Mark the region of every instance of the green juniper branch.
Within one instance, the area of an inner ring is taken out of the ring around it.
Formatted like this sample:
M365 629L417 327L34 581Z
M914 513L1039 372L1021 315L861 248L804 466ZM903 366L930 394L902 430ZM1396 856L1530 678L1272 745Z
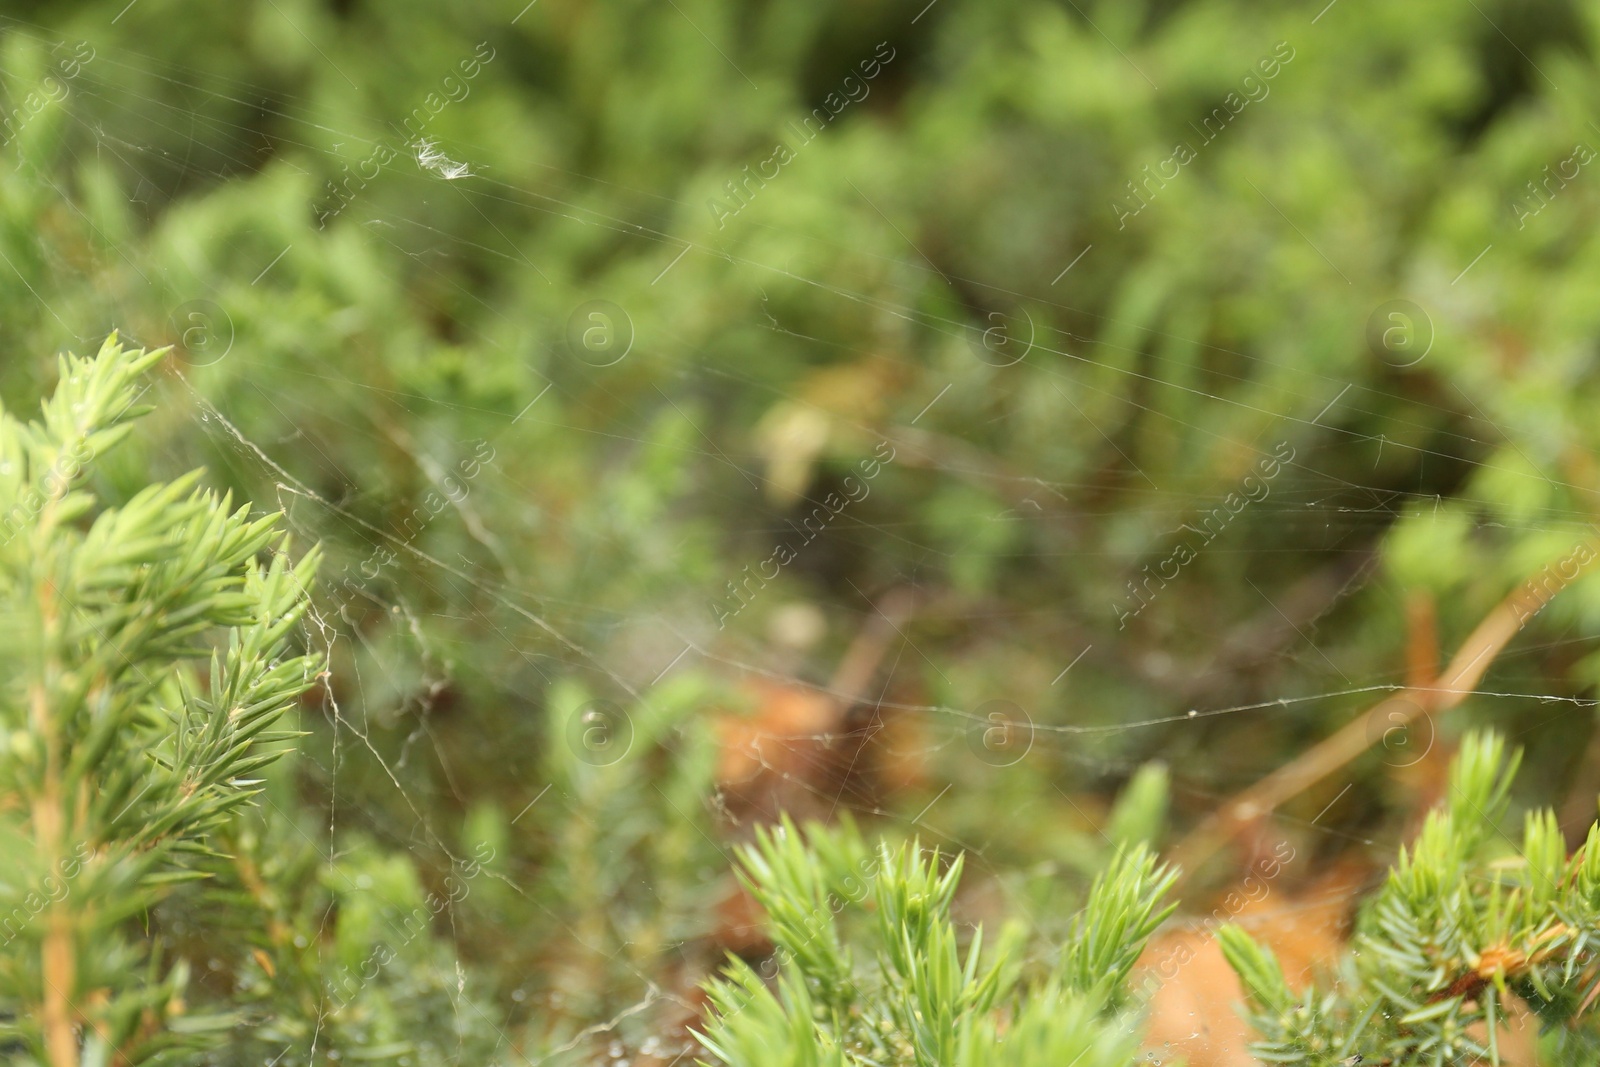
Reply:
M30 424L0 410L0 511L11 534L0 547L0 906L16 923L0 965L0 1045L19 1042L51 1067L164 1061L206 1028L205 1020L184 1016L185 965L164 963L161 948L129 936L123 922L148 912L174 885L203 876L192 859L210 852L212 836L260 784L251 776L277 755L288 736L274 724L322 669L318 658L287 653L320 554L313 550L291 565L275 515L258 519L198 486L198 472L144 490L120 507L100 508L85 482L86 469L130 432L141 376L165 353L124 350L112 336L93 359L63 357L56 392ZM51 899L35 908L42 887Z
M1096 881L1057 965L1047 974L1026 982L1016 960L1023 932L1010 924L986 958L981 926L963 952L950 910L964 864L960 855L947 865L915 841L896 849L882 843L871 856L851 823L833 829L810 823L802 833L786 818L744 850L742 879L768 915L779 964L775 994L749 964L736 959L708 987L713 1013L700 1040L713 1058L728 1067L843 1065L970 1067L994 1063L1109 1067L1129 1063L1137 1047L1137 1022L1119 1012L1126 977L1152 931L1172 909L1158 905L1175 877L1140 844L1129 846Z
M1593 1002L1600 987L1600 826L1591 826L1586 843L1569 859L1553 812L1529 812L1520 848L1499 832L1519 754L1509 752L1497 734L1469 734L1451 770L1448 796L1429 816L1416 842L1402 851L1383 889L1362 908L1349 954L1340 962L1333 986L1292 993L1272 952L1234 926L1219 932L1223 951L1246 987L1250 1020L1263 1037L1255 1053L1267 1062L1327 1067L1361 1056L1364 1062L1403 1064L1503 1063L1498 1034L1515 999L1524 1003L1543 1026L1541 1062L1554 1065L1595 1063L1600 1053Z

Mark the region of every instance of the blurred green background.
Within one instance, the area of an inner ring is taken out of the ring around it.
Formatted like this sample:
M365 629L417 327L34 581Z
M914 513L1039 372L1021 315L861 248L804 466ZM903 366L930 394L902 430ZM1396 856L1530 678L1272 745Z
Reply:
M1047 934L1104 853L1107 805L1144 763L1166 764L1176 837L1227 798L1438 665L1505 596L1594 536L1600 319L1597 2L1254 3L1211 0L464 2L62 0L6 5L0 47L7 113L0 150L0 397L25 411L52 382L57 351L91 352L105 333L173 348L135 446L118 453L112 496L197 465L332 554L306 643L332 653L332 676L303 710L301 750L232 847L297 890L254 903L293 935L247 930L273 964L217 946L227 911L190 892L154 920L197 965L202 996L256 999L238 1034L237 1062L308 1063L342 1049L400 1062L480 1062L498 1047L537 1057L670 1062L699 1007L695 985L728 950L756 952L726 850L779 807L970 850L971 914L1021 913ZM1600 759L1592 705L1600 582L1580 578L1512 640L1462 709L1396 733L1375 722L1370 752L1283 807L1275 831L1321 863L1352 852L1385 863L1430 786L1424 774L1467 724L1491 721L1529 750L1531 796L1587 827ZM326 997L334 967L360 963L388 923L483 847L494 857L356 1008Z

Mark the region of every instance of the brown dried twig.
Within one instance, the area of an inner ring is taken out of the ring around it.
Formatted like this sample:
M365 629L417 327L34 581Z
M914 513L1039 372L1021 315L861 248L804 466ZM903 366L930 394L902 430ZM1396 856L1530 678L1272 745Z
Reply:
M1417 719L1452 709L1474 690L1492 662L1533 613L1576 577L1560 580L1554 591L1536 589L1532 581L1522 583L1493 609L1469 635L1445 669L1427 686L1411 686L1392 694L1295 759L1248 787L1208 816L1177 845L1170 857L1188 876L1223 844L1298 794L1352 761L1373 744L1372 721L1386 723L1386 730L1402 728Z

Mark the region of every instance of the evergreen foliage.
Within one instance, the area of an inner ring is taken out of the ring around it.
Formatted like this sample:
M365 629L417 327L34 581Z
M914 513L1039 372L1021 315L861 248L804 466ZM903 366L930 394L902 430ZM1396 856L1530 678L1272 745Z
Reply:
M1128 849L1097 879L1055 966L1027 976L1018 959L1023 930L1010 924L986 956L981 925L964 938L950 912L964 864L961 854L946 865L938 850L925 853L916 839L895 849L884 842L870 853L851 823L835 829L809 823L803 835L787 817L743 850L743 880L768 915L778 963L776 994L749 963L735 959L709 990L715 1013L702 1040L716 1061L731 1067L840 1065L971 1066L990 1064L1112 1066L1130 1063L1139 1043L1136 1021L1117 1012L1126 976L1152 931L1172 909L1159 904L1175 877L1140 844Z
M749 820L723 770L719 716L758 718L752 675L805 689L849 657L872 606L908 580L935 610L901 623L908 651L873 691L912 731L877 730L846 783L817 781L838 748L775 772L792 796L872 813L874 835L942 797L940 831L971 842L1061 957L1033 968L1013 934L988 1007L995 938L972 950L957 897L908 951L870 893L785 957L769 999L730 973L709 1038L751 1063L806 1047L864 1056L856 1012L894 1027L882 1048L915 1058L990 1031L1020 1058L1081 1026L1123 1050L1124 966L1162 907L1125 868L1159 832L1165 775L1152 766L1123 789L1153 801L1097 819L1130 768L1164 753L1190 809L1268 774L1394 681L1421 606L1445 644L1522 586L1519 646L1453 717L1519 737L1538 776L1592 809L1596 721L1522 696L1589 693L1600 674L1600 573L1566 576L1592 538L1600 233L1589 101L1600 100L1600 6L1593 0L1277 5L1238 0L626 4L308 0L193 6L64 0L14 5L0 47L7 108L0 176L0 393L13 408L62 381L39 423L0 432L0 1059L82 1062L590 1064L676 1038L697 981L721 961L722 844ZM1366 911L1352 955L1313 1001L1284 989L1267 954L1228 932L1270 1054L1298 1062L1486 1062L1499 1052L1471 1020L1523 1000L1549 1020L1548 1054L1593 1064L1589 912L1574 904L1594 840L1568 859L1543 816L1519 847L1450 807ZM883 441L900 450L849 511L723 628L713 609ZM1411 799L1370 760L1317 842L1399 839ZM1174 551L1280 439L1297 456L1192 564ZM174 373L128 351L102 382L50 355L116 323L142 342L183 345ZM567 744L573 709L603 697L624 704L634 744L614 765L590 765ZM1018 701L1038 728L1026 758L996 767L962 736L995 698ZM618 306L640 342L616 365L595 367L571 346L573 316L595 299ZM310 580L275 532L291 522L297 541L327 546L304 660L281 630ZM883 42L895 55L815 137L793 134ZM270 529L185 480L141 490L202 463L234 499L295 502ZM1396 297L1416 302L1417 359L1372 343ZM891 848L901 879L936 895L951 866ZM796 605L826 620L806 649L771 638ZM1066 918L1097 883L1124 928ZM313 714L267 700L328 670ZM924 1017L901 1005L938 950ZM858 721L778 731L835 744ZM146 384L158 412L122 440ZM765 166L777 137L797 150L774 180ZM1333 791L1284 812L1306 826ZM819 856L850 835L806 830ZM1171 176L1175 141L1200 150Z
M338 1051L393 1063L507 1062L493 1008L434 929L434 919L476 888L499 893L507 831L491 811L475 817L443 880L423 880L410 859L352 833L332 856L269 764L287 753L283 714L316 682L324 660L291 650L319 553L292 562L276 522L199 487L199 472L140 490L119 507L100 504L90 475L131 430L144 375L164 353L124 350L113 335L94 358L63 357L57 391L31 423L0 410L0 715L0 931L0 1047L55 1067L107 1063L313 1063ZM1164 901L1177 876L1150 851L1166 816L1167 772L1153 763L1136 773L1108 818L1110 848L1050 963L1028 957L1039 931L1010 920L995 939L956 920L965 856L923 850L919 840L870 847L847 815L837 827L782 819L741 850L739 880L764 912L775 951L770 972L736 957L709 983L702 1051L719 1065L1124 1065L1137 1054L1141 1020L1127 987L1140 952L1175 906ZM1524 1006L1542 1024L1544 1063L1577 1066L1600 1057L1600 823L1569 857L1553 812L1528 812L1519 846L1501 832L1520 755L1492 732L1468 734L1452 765L1447 794L1360 913L1349 951L1319 985L1293 992L1272 952L1232 925L1217 936L1245 987L1261 1060L1310 1066L1502 1063L1501 1027ZM582 920L596 846L657 854L653 870L694 853L645 813L652 790L676 811L704 787L708 750L679 762L663 793L646 766L653 745L702 695L694 686L670 688L614 763L594 765L567 746L551 748L548 771L563 790L603 819L565 824L573 888L546 899ZM227 961L228 989L190 980L199 952ZM553 1058L577 1045L545 1037ZM574 689L557 706L589 707Z
M1600 1017L1592 1010L1600 985L1600 823L1591 827L1585 844L1569 857L1552 811L1528 812L1520 847L1500 830L1520 753L1508 753L1503 738L1487 732L1468 735L1452 767L1448 794L1429 816L1415 843L1403 848L1381 891L1363 905L1349 953L1327 983L1292 993L1272 952L1256 944L1236 925L1219 932L1225 954L1248 990L1251 1021L1264 1037L1255 1052L1267 1062L1326 1067L1354 1062L1432 1065L1502 1062L1499 1044L1512 996L1530 1008L1542 1026L1543 1063L1556 1067L1594 1064L1600 1057Z
M8 944L0 957L0 1047L17 1042L51 1066L176 1061L177 1050L227 1019L185 1013L186 965L170 960L164 946L132 935L136 925L178 884L200 877L216 833L261 784L256 775L290 735L275 727L285 709L314 682L321 661L288 650L318 558L314 550L292 565L274 516L259 517L198 486L198 473L143 490L121 507L99 507L86 475L129 431L140 392L139 376L165 353L127 352L111 337L94 359L63 357L58 387L37 420L26 423L0 411L0 509L12 534L0 548L0 908Z

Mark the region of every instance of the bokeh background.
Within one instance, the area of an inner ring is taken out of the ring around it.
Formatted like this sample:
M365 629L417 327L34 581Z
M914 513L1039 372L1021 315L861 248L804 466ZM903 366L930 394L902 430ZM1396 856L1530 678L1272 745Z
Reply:
M1261 849L1293 843L1261 921L1322 909L1333 931L1438 792L1440 769L1465 726L1492 722L1528 750L1524 800L1555 805L1573 834L1593 821L1600 760L1593 708L1600 586L1572 561L1594 537L1600 323L1599 5L1588 0L1253 3L1240 0L790 0L65 2L4 4L0 33L0 397L22 412L52 383L57 351L92 352L106 333L173 350L145 399L155 408L103 487L112 497L196 466L331 553L304 642L331 655L331 674L300 711L301 744L229 847L293 892L252 893L249 880L181 892L149 922L196 969L196 999L242 1004L229 1062L280 1062L673 1062L702 1006L696 986L730 950L757 959L770 948L731 873L728 849L780 810L968 851L967 920L1021 919L1047 945L1116 839L1150 837L1186 862L1185 913L1205 916ZM1364 731L1365 749L1263 813L1206 837L1205 816L1342 728ZM1485 652L1462 700L1436 707L1425 694L1462 645ZM382 941L400 958L346 998L329 992ZM391 932L432 891L450 900L406 941ZM1472 643L1507 602L1527 608L1501 640Z

